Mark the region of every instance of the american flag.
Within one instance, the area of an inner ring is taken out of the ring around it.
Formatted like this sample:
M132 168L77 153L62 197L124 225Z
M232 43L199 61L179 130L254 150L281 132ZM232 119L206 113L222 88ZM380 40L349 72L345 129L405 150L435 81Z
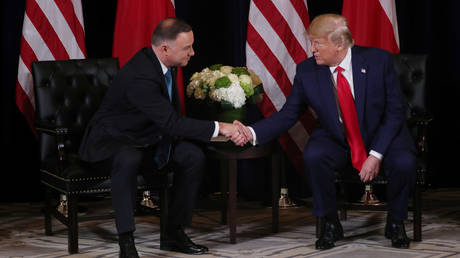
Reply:
M34 92L32 82L31 67L31 63L35 61L73 59L80 59L85 58L86 54L85 49L82 7L80 0L27 0L22 32L18 70L18 76L16 84L16 104L34 132L35 108Z
M250 4L249 19L247 32L246 53L246 66L260 76L263 83L265 96L259 107L262 113L266 117L282 108L291 91L297 64L311 56L310 42L306 30L309 24L309 18L306 0L277 0L273 1L259 0L252 0ZM309 109L291 129L280 137L280 142L284 150L299 172L303 172L303 166L301 154L310 134L314 130L315 119L313 114Z

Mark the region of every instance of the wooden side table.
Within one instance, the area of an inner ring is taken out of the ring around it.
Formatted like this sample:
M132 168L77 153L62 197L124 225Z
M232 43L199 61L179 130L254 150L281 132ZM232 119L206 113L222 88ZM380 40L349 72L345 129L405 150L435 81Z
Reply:
M280 149L275 141L263 145L239 147L232 144L214 143L207 145L206 150L208 157L217 159L220 161L221 169L221 178L229 182L222 184L224 194L228 185L228 198L226 194L223 195L227 202L222 209L222 222L224 225L227 221L227 217L229 218L228 222L230 234L230 241L232 244L236 243L237 207L236 209L237 197L237 160L248 159L252 159L266 157L271 157L272 169L272 232L277 233L279 230L279 200L280 196L279 182L281 166L281 156Z

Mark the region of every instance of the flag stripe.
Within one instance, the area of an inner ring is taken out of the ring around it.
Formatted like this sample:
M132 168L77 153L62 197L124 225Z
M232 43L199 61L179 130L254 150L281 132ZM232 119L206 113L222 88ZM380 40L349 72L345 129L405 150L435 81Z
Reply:
M249 20L248 25L246 51L247 66L260 76L264 86L265 96L263 100L258 106L264 116L268 116L282 108L292 88L296 70L296 65L311 55L310 44L306 31L309 19L306 0L274 1L253 0L250 4ZM303 164L301 154L310 134L315 126L315 116L308 110L291 129L280 136L279 140L287 155L299 172L303 174Z
M75 50L80 50L83 52L79 54L83 57L87 55L86 54L84 38L84 31L83 26L80 22L80 20L77 16L74 10L76 5L79 3L75 3L71 6L69 5L65 5L63 1L55 1L56 4L60 11L63 15L63 17L67 23L71 31L70 37L68 37L72 39L72 43L77 43L80 48L72 48ZM67 51L72 50L71 48L66 47Z
M296 169L299 173L303 173L303 169L302 154L303 149L304 148L300 149L296 147L298 146L290 136L289 133L284 133L279 137L279 141L286 155L290 160Z
M36 61L77 58L85 58L83 22L83 18L81 4L80 0L64 1L47 1L27 0L21 40L17 82L16 83L16 104L26 119L34 133L35 102L31 71L31 63Z
M16 87L16 93L15 100L17 104L18 108L21 112L23 114L28 114L24 116L29 125L33 126L35 119L35 111L34 104L29 101L31 100L29 97L23 90L23 89L19 84L19 82L17 82ZM35 129L31 131L35 132Z
M253 18L250 27L248 23L248 35L248 36L252 35L253 31L258 31L258 40L252 42L254 51L259 49L257 45L258 44L265 47L265 51L270 51L272 55L274 55L283 68L281 69L278 67L270 69L279 72L284 72L289 79L289 83L285 84L279 84L286 96L290 94L290 84L291 86L295 75L295 69L291 68L295 68L296 64L291 57L285 45L278 35L271 26L269 22L265 18L257 7L251 1L251 8L250 13Z
M42 28L39 30L37 30L40 35L45 42L49 49L53 49L52 54L55 60L68 59L69 57L65 48L56 32L50 22L41 8L36 1L29 1L31 8L26 9L26 14L32 23L36 28ZM48 1L40 1L43 3Z
M400 46L399 37L397 19L396 10L396 6L394 2L394 1L383 0L379 0L380 3L384 11L392 26L394 38L399 50Z
M27 14L24 18L24 22L23 27L26 29L23 29L23 37L30 47L35 55L35 58L31 60L31 62L25 62L29 67L32 61L41 60L53 60L54 57L47 45L40 34L36 28L32 23ZM33 49L32 46L41 46L38 48ZM21 56L25 59L23 53L21 48Z
M304 31L307 27L308 29L310 19L309 18L308 9L306 4L304 0L291 0L290 2L296 11L303 25L303 26ZM291 22L290 24L294 25L295 26L300 26L300 23L296 22L296 23ZM307 47L310 43L307 39ZM311 55L308 50L306 54ZM305 35L305 38L309 38ZM304 32L302 33L303 35L304 33Z
M26 54L20 56L19 60L18 73L18 82L21 87L22 88L24 93L29 97L29 101L34 107L34 96L32 82L32 78L31 74L30 65L29 67L25 64L30 64L38 59L36 57L29 45L26 41L23 41L22 47L22 52Z
M84 54L79 47L75 47L76 44L78 44L74 34L67 21L58 7L55 1L38 1L39 6L43 11L54 30L59 40L64 47L67 56L62 59L68 59L70 55L74 58L84 58ZM65 5L71 8L73 7L70 4ZM65 2L57 1L61 3L62 6Z
M260 11L264 16L281 40L286 47L289 54L296 64L304 60L307 56L305 52L302 47L296 39L296 36L292 32L290 27L285 19L281 14L278 8L270 1L254 0L254 4L257 6ZM289 6L287 5L283 5L279 2L278 5L283 6ZM266 18L269 17L269 19Z
M280 96L280 97L271 101L264 98L263 101L259 102L258 106L264 116L268 116L277 111L275 106L279 106L281 108L285 101L284 95L279 87L264 87L266 95L276 95ZM271 82L276 83L274 79L270 73L254 52L247 42L246 48L247 66L251 68L261 79L264 82Z
M280 87L284 95L283 97L289 95L290 91L289 84L290 86L290 80L287 75L282 65L277 57L273 53L269 48L267 44L263 39L254 29L251 24L248 24L248 34L247 39L248 43L261 61L262 61L265 67L269 67L273 68L268 70L274 79ZM275 96L270 96L270 88L267 92L271 100L277 97ZM281 106L274 105L279 110ZM282 104L284 105L284 100Z
M285 20L286 20L287 24L297 40L299 45L303 50L304 58L299 61L302 61L308 57L310 49L309 45L309 41L305 29L305 23L308 23L309 19L308 12L307 14L306 9L303 9L304 12L302 14L302 10L297 10L294 5L290 5L284 4L280 1L274 1L273 3L280 12ZM296 0L295 3L302 3L300 0Z

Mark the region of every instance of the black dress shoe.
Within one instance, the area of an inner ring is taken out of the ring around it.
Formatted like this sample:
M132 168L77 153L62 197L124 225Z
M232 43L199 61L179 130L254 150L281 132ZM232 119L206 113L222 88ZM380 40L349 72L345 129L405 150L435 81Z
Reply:
M134 240L132 233L129 233L125 234L119 235L119 242L120 250L119 257L122 258L139 258L135 245Z
M388 219L385 228L385 237L389 239L391 239L392 245L392 247L399 248L409 248L410 243L410 239L407 237L404 224L403 222L395 222Z
M343 229L341 224L338 218L330 220L331 219L323 218L323 222L321 226L321 233L318 240L317 240L315 244L315 248L319 250L325 250L333 248L335 245L334 243L344 237L343 233Z
M204 246L193 243L189 237L185 233L182 229L177 229L167 233L161 240L160 243L160 249L163 250L173 251L180 252L188 254L204 254L208 252L208 248Z

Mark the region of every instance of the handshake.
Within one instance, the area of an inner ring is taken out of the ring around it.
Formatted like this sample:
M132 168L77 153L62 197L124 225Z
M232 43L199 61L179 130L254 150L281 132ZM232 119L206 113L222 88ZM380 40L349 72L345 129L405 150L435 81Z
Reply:
M234 142L234 144L238 146L242 146L246 144L248 141L252 141L253 139L253 135L250 129L246 126L237 120L236 120L232 123L234 124L229 123L219 122L219 134L223 135L230 139Z

